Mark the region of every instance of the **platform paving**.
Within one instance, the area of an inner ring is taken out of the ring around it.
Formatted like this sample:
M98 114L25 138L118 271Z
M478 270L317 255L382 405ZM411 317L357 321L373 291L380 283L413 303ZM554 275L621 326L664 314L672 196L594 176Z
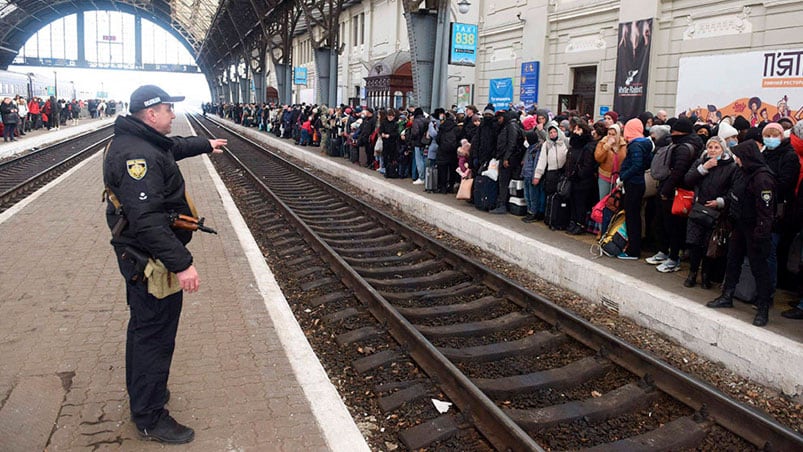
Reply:
M0 216L0 375L0 451L12 444L24 445L20 450L76 450L93 449L156 450L164 446L139 440L128 410L124 365L125 333L128 317L123 284L109 241L101 194L101 158L97 154ZM199 210L220 235L196 235L190 246L202 283L198 293L186 295L169 384L172 395L167 407L173 415L196 430L195 442L173 449L209 451L236 450L280 451L363 450L369 449L304 337L271 273L206 155L179 162ZM173 132L188 134L188 124L179 117Z
M716 291L682 287L686 272L663 274L641 261L626 261L596 256L589 252L594 239L589 235L577 237L550 230L541 223L526 224L514 215L494 215L479 211L464 201L457 201L453 195L427 194L421 185L413 185L410 179L386 179L378 172L359 167L343 159L323 155L318 147L296 147L291 140L278 139L274 135L243 127L211 115L246 136L264 143L304 162L307 166L347 181L370 196L399 208L405 212L463 239L511 263L530 270L538 276L552 283L575 292L592 302L603 303L641 325L665 334L684 346L742 375L778 389L789 395L803 395L803 323L781 317L779 312L787 308L786 303L780 299L771 311L769 326L761 328L750 325L756 312L748 305L737 302L735 309L715 310L707 308L703 305L717 295Z

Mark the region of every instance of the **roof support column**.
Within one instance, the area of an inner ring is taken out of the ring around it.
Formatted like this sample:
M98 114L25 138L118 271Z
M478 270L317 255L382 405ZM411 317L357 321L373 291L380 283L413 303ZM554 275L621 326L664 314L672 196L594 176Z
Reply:
M77 61L78 67L86 67L87 65L85 49L85 28L84 11L79 11L75 14L77 18L76 23L77 49Z
M433 73L435 57L436 40L432 39L438 29L437 16L427 10L413 11L407 10L404 14L407 23L408 35L410 46L412 71L416 102L424 111L431 111L435 106L431 104L433 91Z
M134 28L135 50L135 67L139 69L145 67L143 66L142 47L142 19L140 15L136 13L135 17Z

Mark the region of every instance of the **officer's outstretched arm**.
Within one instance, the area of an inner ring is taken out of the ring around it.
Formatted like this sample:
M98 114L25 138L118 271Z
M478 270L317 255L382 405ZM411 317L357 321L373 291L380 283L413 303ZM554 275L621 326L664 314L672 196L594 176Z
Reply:
M171 151L176 161L189 157L211 152L213 150L209 140L201 137L171 137L174 143L171 149Z

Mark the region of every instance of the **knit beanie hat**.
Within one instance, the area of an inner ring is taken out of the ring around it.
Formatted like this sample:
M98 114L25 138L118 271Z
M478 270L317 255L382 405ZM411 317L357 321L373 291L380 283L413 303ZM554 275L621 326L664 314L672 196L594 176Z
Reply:
M748 129L751 127L750 124L743 116L739 115L740 116L737 116L733 123L733 126L736 130L740 131Z
M604 116L610 116L614 123L618 122L619 117L618 113L612 110L607 111Z
M693 130L692 122L685 118L679 118L671 127L671 134L692 134Z
M488 103L490 104L487 104L483 112L484 116L485 114L489 114L493 115L495 113L495 109L493 105L494 104Z
M621 129L619 125L615 123L608 127L608 129L613 129L616 131L617 135L621 135Z
M776 130L781 134L785 133L783 128L779 123L775 122L771 122L764 126L762 130L762 132L769 129L774 129Z
M719 125L719 129L717 135L720 138L724 140L731 137L738 135L738 130L726 122L722 121Z
M624 137L627 142L631 142L633 140L644 136L643 131L643 124L639 118L633 118L626 123L624 129Z

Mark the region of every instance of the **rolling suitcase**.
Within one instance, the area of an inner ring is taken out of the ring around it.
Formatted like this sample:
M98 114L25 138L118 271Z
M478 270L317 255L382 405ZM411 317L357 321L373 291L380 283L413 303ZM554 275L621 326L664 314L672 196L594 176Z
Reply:
M511 214L519 216L523 216L527 214L527 206L525 198L520 197L510 196L508 203L508 210Z
M547 197L545 217L545 224L549 226L551 230L564 230L568 227L570 219L570 212L568 203L569 202L556 193Z
M349 154L350 160L353 164L359 161L359 148L355 146L348 146L349 150Z
M488 211L496 207L496 203L498 195L498 183L486 176L479 175L474 179L473 188L473 197L475 207L480 210Z
M426 167L425 172L425 191L429 193L437 191L437 180L438 176L437 169L437 165L431 165Z

